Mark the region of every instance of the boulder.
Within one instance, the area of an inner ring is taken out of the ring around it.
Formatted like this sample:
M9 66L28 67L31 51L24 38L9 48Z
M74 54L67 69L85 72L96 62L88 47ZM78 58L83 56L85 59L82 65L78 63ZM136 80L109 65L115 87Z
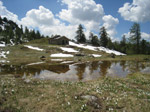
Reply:
M47 58L45 56L41 56L40 58L41 60L45 60Z
M75 54L75 56L85 56L85 54L83 53L79 53Z
M116 55L112 53L110 55L111 58L115 58Z

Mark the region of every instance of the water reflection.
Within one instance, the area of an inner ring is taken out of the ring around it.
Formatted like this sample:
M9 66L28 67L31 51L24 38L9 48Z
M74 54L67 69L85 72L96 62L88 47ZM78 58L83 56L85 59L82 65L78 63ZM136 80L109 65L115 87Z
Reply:
M69 63L51 65L50 63L44 63L33 65L22 65L18 66L12 65L11 66L7 65L0 65L0 74L13 74L17 77L21 77L24 75L29 75L31 74L34 78L45 79L57 80L66 81L75 81L79 80L84 81L96 79L102 76L112 76L112 77L116 76L121 77L125 77L127 74L135 72L150 73L150 65L146 64L149 62L128 61L105 61L93 61L95 62L79 63L73 63L69 64Z

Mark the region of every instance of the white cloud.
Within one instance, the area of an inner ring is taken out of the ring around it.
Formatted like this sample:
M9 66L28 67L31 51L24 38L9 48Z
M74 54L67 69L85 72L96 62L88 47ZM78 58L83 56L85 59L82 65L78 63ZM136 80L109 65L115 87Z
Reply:
M146 40L150 41L150 34L144 33L146 32L141 32L141 37Z
M103 18L104 24L103 25L107 30L107 32L111 38L111 39L115 39L115 35L117 34L116 27L119 23L119 20L118 19L113 17L110 15L105 15Z
M60 21L54 17L53 13L48 9L44 8L43 6L39 6L39 9L33 9L27 12L26 17L22 18L21 21L25 26L39 27L44 26L48 26L59 25L60 23Z
M129 4L131 3L125 3L123 7L119 8L118 12L119 12L124 19L129 21L136 22L141 22L150 21L150 10L149 12L150 8L150 0L133 0L133 3Z
M18 22L18 16L15 14L7 10L7 9L4 5L3 7L3 3L4 2L0 1L0 13L1 17L5 17L10 20L13 20L14 22Z
M32 29L37 28L41 31L42 34L47 35L57 34L64 35L73 40L76 34L75 33L79 24L85 25L84 26L84 31L87 38L88 38L89 34L90 31L94 32L93 31L98 33L101 25L103 25L107 28L108 32L111 37L114 37L117 32L116 32L115 28L118 23L118 19L113 17L110 15L104 15L104 10L102 5L100 4L96 4L94 0L62 0L58 2L60 2L66 5L67 5L67 9L63 9L56 15L53 14L51 10L48 9L43 6L39 6L39 8L37 9L32 9L27 12L25 17L20 20L18 20L18 16L7 10L7 8L3 6L3 4L0 0L0 14L3 18L4 16L7 17L9 19L14 21L20 24L23 24L23 26L27 26ZM67 25L62 21L66 21L70 24ZM57 19L56 17L57 15Z
M48 27L44 26L40 27L41 32L46 35L50 35L49 36L53 34L53 35L58 34L58 35L62 35L66 36L71 39L74 39L75 36L75 32L77 28L77 25L70 25L66 26L63 24L56 26L52 26Z
M53 35L57 34L66 36L71 39L73 39L75 34L75 29L76 31L77 27L76 25L69 25L67 26L58 19L56 19L54 14L48 9L44 8L43 6L39 6L39 9L33 9L27 12L26 17L25 17L21 19L21 23L25 25L25 26L32 27L38 27L42 34L46 35L50 35L49 36L53 34Z
M62 0L62 3L66 4L69 7L66 9L62 9L62 11L58 14L59 18L68 22L71 24L83 24L86 28L88 30L92 30L99 29L100 22L104 14L104 10L101 4L96 4L94 0L72 0L74 1L70 0Z

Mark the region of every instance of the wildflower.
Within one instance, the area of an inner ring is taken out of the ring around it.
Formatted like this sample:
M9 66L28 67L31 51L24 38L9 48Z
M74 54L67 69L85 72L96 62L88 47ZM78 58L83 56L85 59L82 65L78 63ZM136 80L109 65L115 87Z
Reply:
M70 105L72 103L69 102L66 104Z
M10 90L13 92L14 92L14 89Z
M75 96L75 99L77 99L77 96Z

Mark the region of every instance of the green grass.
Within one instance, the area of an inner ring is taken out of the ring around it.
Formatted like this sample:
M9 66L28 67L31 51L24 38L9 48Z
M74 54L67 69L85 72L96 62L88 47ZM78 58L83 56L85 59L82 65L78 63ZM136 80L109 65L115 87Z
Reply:
M146 112L150 111L150 74L144 74L139 73L135 74L130 74L127 78L121 79L123 78L116 78L104 77L94 81L84 82L61 82L46 80L39 80L31 79L31 83L26 83L21 79L17 79L12 76L14 75L1 76L0 81L0 111L7 110L12 110L16 112L71 112L89 112L93 111L112 112L125 112L123 111L130 112ZM89 101L84 99L80 98L81 95L93 95L99 97L99 102L102 106L102 108L98 109L92 105L90 105Z
M11 62L7 64L20 64L36 62L42 61L40 59L41 56L45 56L46 57L46 61L49 61L51 59L50 56L51 54L58 53L68 53L61 50L60 47L65 47L67 46L53 45L49 45L48 43L48 39L46 38L42 38L44 39L39 39L33 40L27 43L21 44L23 45L8 46L4 48L0 48L3 49L5 51L10 51L10 54L6 56L9 58L5 59ZM112 60L110 61L117 60L136 60L141 61L146 59L150 60L150 55L133 55L121 56L117 56L114 58L111 57L111 55L104 52L88 50L89 49L85 49L74 47L72 47L76 50L80 51L80 53L82 53L86 55L87 56L81 57L76 56L73 58L62 58L68 60L72 60L76 62L79 61L85 62L87 61L91 61L108 60ZM35 47L39 47L40 48L45 50L43 51L38 51L26 48L24 45L30 45ZM98 54L103 56L99 58L94 58L89 56L89 54ZM72 53L73 55L76 53Z

